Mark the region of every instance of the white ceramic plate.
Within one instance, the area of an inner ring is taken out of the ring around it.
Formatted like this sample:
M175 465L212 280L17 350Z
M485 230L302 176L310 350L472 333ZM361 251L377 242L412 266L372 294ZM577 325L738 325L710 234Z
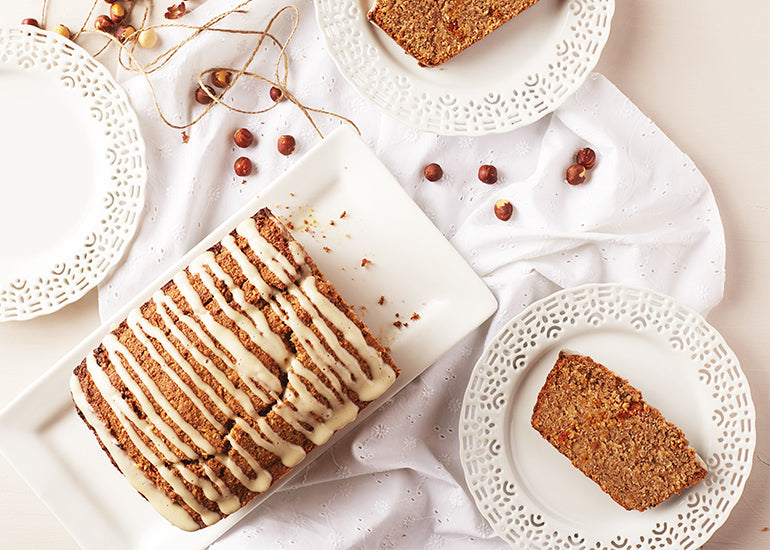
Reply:
M126 96L105 68L84 50L59 35L28 26L0 29L0 119L3 129L0 133L0 320L22 320L54 311L76 300L101 281L122 256L135 231L142 210L146 172L144 145L135 115Z
M343 76L366 98L391 116L415 128L446 135L476 135L509 131L533 122L554 110L579 87L596 64L609 35L611 21L614 11L614 0L542 0L444 64L431 68L421 67L382 31L366 19L374 0L315 0L317 20L328 49Z
M204 548L275 491L252 501L246 508L212 526L194 533L185 533L166 522L127 483L109 461L83 422L77 417L69 395L68 381L73 369L111 327L198 254L226 235L238 222L264 206L294 225L293 233L335 285L389 349L403 373L384 396L362 412L354 423L333 436L331 444L341 438L494 312L496 305L493 295L352 130L342 127L324 140L254 200L216 230L122 310L77 347L0 414L0 449L83 548L129 549ZM292 472L296 475L329 446L322 446ZM393 323L400 319L409 325L398 329ZM285 484L292 476L285 477L275 487ZM364 257L373 263L361 267ZM408 319L417 312L419 320ZM385 305L377 303L385 295Z
M750 471L756 438L755 414L747 382L736 357L719 334L699 314L660 294L619 285L587 285L558 292L532 305L506 325L490 343L473 371L464 399L460 423L461 459L470 490L479 508L498 534L513 547L558 550L609 548L620 550L645 549L698 549L721 526L740 497ZM538 393L560 350L565 348L591 356L642 391L646 401L683 430L697 453L707 461L709 472L705 480L655 508L641 513L622 509L550 445L529 424Z

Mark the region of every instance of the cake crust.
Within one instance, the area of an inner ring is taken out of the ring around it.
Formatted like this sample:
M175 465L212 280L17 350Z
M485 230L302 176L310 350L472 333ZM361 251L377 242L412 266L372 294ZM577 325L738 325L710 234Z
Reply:
M369 20L378 26L422 66L435 66L444 63L507 22L537 2L537 0L452 0L448 1L426 0L378 0L368 14Z
M140 306L130 312L74 370L70 385L75 407L117 469L167 519L184 530L194 530L213 524L264 492L386 390L400 373L390 356L285 227L268 209L262 209L194 260Z
M660 411L646 403L638 390L604 366L583 355L562 351L539 393L532 415L531 424L541 435L614 500L626 509L642 511L658 505L684 489L701 481L708 474L705 465L692 448L681 430L664 418Z

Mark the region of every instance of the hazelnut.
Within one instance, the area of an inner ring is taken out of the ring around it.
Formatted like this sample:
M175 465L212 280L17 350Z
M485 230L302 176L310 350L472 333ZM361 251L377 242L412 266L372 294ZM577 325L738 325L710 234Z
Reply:
M509 220L512 216L513 212L513 204L509 200L501 199L495 202L494 208L494 212L497 218L503 221Z
M566 172L566 180L568 184L574 185L578 185L584 183L586 178L586 167L582 165L578 164L574 164L569 167Z
M199 103L205 105L209 104L213 102L212 96L216 96L216 92L209 86L205 86L201 87L198 87L195 92L195 100Z
M67 39L69 39L71 35L69 28L63 25L59 24L54 28L54 32L61 35L62 36Z
M576 163L583 166L588 170L592 169L596 162L596 153L590 148L583 148L577 152L576 157Z
M443 176L443 171L440 165L436 163L432 163L427 165L424 169L424 177L429 181L434 182L440 180Z
M120 25L116 30L115 35L117 39L123 42L130 38L136 31L134 27L130 25Z
M278 138L277 147L278 151L283 155L287 156L292 154L295 150L296 142L294 137L290 135L283 135Z
M236 145L241 148L245 148L250 146L254 140L254 136L248 129L244 128L239 128L234 134L233 139Z
M22 20L21 24L24 25L28 25L40 28L40 24L39 23L36 19L32 18L26 18Z
M94 26L96 29L105 33L111 33L114 28L114 24L112 20L108 16L104 15L100 15L95 19Z
M158 38L157 33L152 29L145 29L139 33L138 40L139 45L143 48L147 48L148 49L153 47L157 44Z
M110 19L114 24L118 24L122 22L126 14L125 10L122 5L115 3L110 6Z
M239 157L234 164L234 170L237 175L241 177L245 177L250 175L252 171L252 163L250 159L246 157Z
M212 74L211 81L213 85L222 88L229 86L232 79L232 73L224 69L219 69Z
M271 99L275 102L279 102L283 100L283 92L278 88L274 86L270 88L269 94Z
M479 168L478 175L478 179L482 182L486 184L493 184L497 182L498 178L497 170L495 166L489 165L483 165Z

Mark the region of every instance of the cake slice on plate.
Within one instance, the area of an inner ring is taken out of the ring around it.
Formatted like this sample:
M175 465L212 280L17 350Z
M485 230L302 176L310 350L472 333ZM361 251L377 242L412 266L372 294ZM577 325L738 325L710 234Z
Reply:
M665 419L659 411L644 401L640 392L604 366L583 355L562 351L539 393L532 415L531 425L576 467L596 483L614 500L626 509L642 511L658 505L684 489L701 481L707 474L705 464L690 446L683 432Z
M537 2L537 0L453 0L446 1L427 0L378 0L367 16L409 54L415 58L421 66L435 66L445 62L481 39Z

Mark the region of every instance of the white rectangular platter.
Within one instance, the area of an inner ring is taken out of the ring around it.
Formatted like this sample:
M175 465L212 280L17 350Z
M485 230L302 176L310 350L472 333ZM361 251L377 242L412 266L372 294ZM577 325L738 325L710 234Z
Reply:
M351 129L343 127L331 134L268 187L170 268L122 310L81 343L0 413L0 450L84 549L132 549L205 548L356 426L492 314L498 305L490 291L400 186L386 168ZM402 373L388 392L274 486L238 512L203 530L189 534L170 525L123 479L74 410L67 385L73 369L128 312L150 298L151 294L194 258L263 206L269 206L276 215L293 226L293 233L329 279L390 351Z

